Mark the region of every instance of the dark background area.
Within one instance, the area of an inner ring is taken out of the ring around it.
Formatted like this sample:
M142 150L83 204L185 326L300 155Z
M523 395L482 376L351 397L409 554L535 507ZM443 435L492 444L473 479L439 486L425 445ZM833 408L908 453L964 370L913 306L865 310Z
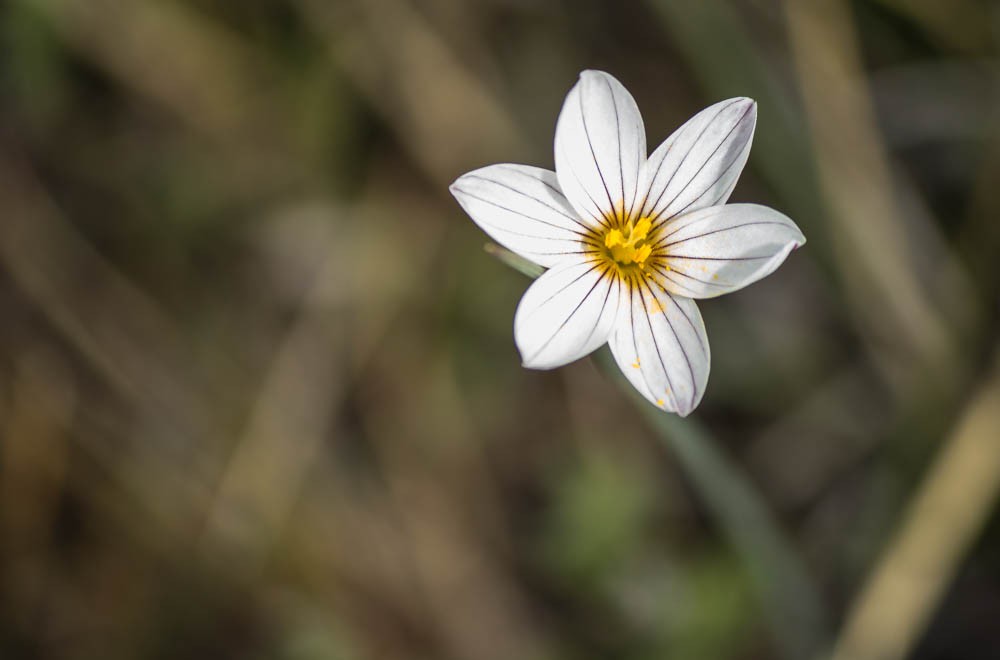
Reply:
M895 658L986 660L1000 655L1000 529L994 507L1000 475L1000 380L995 369L1000 311L999 6L978 0L753 0L609 2L558 0L9 0L0 14L0 658L79 660L206 658L383 660ZM633 93L643 113L651 149L697 110L726 97L749 95L760 103L755 145L732 201L764 203L792 216L810 240L774 275L742 292L702 304L714 359L707 395L688 420L648 414L597 358L548 373L521 369L511 334L513 311L529 280L483 251L486 240L446 191L454 177L487 163L516 162L551 168L553 128L565 94L585 67L610 71Z

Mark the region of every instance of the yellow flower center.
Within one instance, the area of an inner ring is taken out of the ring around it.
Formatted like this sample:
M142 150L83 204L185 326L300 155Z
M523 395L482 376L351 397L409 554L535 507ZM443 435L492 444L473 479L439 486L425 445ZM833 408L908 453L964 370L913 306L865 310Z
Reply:
M649 218L641 218L636 222L629 221L620 228L612 229L605 235L604 244L608 251L608 256L620 266L636 266L642 271L652 251L651 241L648 240L652 222Z

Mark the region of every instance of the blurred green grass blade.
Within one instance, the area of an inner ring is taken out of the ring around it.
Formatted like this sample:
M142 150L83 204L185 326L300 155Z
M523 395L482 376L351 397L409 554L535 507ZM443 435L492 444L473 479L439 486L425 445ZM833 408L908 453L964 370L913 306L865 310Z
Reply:
M974 0L950 0L946 2L931 0L876 0L878 4L915 24L934 42L944 48L954 50L962 54L969 55L989 52L993 39L991 32L991 21L988 14L987 3L979 3Z
M797 100L772 70L733 8L723 2L701 2L694 0L647 0L647 4L658 18L707 94L714 100L730 96L748 96L755 99L760 107L750 166L758 171L786 205L785 211L792 215L811 239L824 230L823 217L825 213L819 190L818 179L803 112ZM825 241L811 240L812 248L822 250ZM726 44L723 49L712 44Z
M896 531L848 610L843 628L832 655L833 660L900 660L909 657L927 630L934 612L938 609L976 541L995 512L1000 488L1000 398L1000 366L999 362L985 381L972 395L953 428L944 438L939 451L907 506Z
M769 511L765 502L746 474L721 451L707 430L695 420L661 412L643 399L619 372L608 349L604 348L595 357L602 369L613 377L636 405L655 431L658 438L679 462L724 535L746 564L777 646L788 660L799 660L816 657L827 648L830 639L827 614L819 592L798 553Z

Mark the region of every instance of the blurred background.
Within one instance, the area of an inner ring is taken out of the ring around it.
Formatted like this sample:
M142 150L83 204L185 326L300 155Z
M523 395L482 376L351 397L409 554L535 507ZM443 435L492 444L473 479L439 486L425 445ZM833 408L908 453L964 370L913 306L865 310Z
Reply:
M532 660L537 659L999 658L1000 523L993 506L1000 477L1000 381L995 367L1000 324L1000 6L986 0L651 0L616 3L593 0L7 0L0 16L0 659ZM550 167L554 125L564 96L584 67L609 70L637 97L652 148L693 113L723 98L746 94L760 102L755 145L733 200L769 204L795 219L810 240L773 275L743 292L701 304L715 358L707 396L686 421L637 404L597 356L550 373L522 370L512 339L513 310L530 280L483 251L486 240L446 191L455 176L485 164L515 162Z

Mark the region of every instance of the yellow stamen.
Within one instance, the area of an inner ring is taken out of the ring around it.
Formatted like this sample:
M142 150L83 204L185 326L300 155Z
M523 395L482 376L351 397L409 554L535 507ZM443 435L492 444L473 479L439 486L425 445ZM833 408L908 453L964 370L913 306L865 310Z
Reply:
M613 248L618 245L625 245L625 240L621 231L616 228L608 233L605 239L605 245L609 248Z
M650 218L642 218L634 227L631 233L631 240L640 240L646 238L650 230L652 224Z
M627 223L620 229L611 229L605 237L604 244L609 250L611 258L620 265L625 266L636 264L640 269L644 268L645 263L652 253L652 245L644 242L647 238L651 229L652 223L649 218L641 218L633 225L631 221Z

